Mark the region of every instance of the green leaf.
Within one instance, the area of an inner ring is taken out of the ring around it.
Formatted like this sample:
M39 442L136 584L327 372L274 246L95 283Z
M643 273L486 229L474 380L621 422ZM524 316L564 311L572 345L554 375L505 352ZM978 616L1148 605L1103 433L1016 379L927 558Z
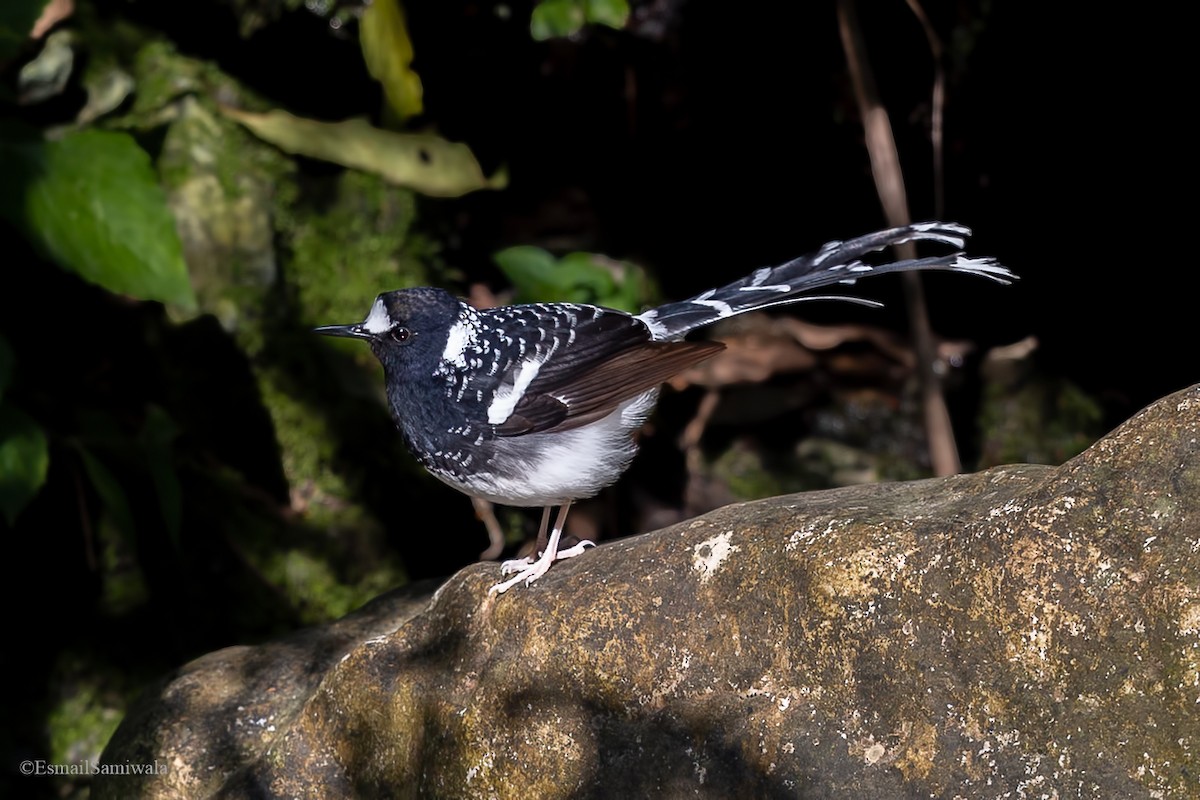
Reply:
M0 188L0 214L22 229L32 242L57 264L111 291L142 299L164 301L191 308L196 305L175 224L147 153L127 134L95 130L80 131L53 142L16 134L0 129L0 162L5 163L5 176Z
M542 248L522 245L508 248L493 254L493 259L516 289L520 302L536 302L548 300L568 300L560 281L556 280L555 271L557 261L554 256Z
M571 285L582 286L599 296L607 296L615 293L618 271L623 278L625 270L622 265L603 256L584 252L574 252L564 255L559 263L558 271L563 280Z
M2 405L0 409L0 509L10 526L14 524L18 515L35 496L45 481L49 464L49 448L47 438L41 426L24 412L11 405Z
M383 87L388 104L400 121L420 113L423 109L423 88L419 75L410 67L415 53L409 36L404 12L399 0L373 0L361 17L360 40L365 61L370 73Z
M15 362L15 358L9 345L4 337L0 335L0 400L1 402L8 387L11 383Z
M533 9L530 27L531 36L536 40L573 36L581 30L585 24L597 24L619 29L624 28L629 17L629 5L627 0L544 0Z
M551 38L567 37L578 33L584 25L586 14L582 3L575 0L544 0L533 9L530 27L531 37L541 42Z
M20 49L29 38L35 23L48 3L48 0L0 0L0 66L2 66L18 53Z
M300 118L279 110L261 114L224 107L223 112L249 129L255 135L289 153L315 158L378 175L387 181L431 196L456 197L479 189L502 189L507 183L507 176L501 171L487 179L467 144L456 143L428 134L397 133L374 127L361 118L331 123Z
M594 24L599 24L618 29L624 28L627 22L630 10L627 0L584 0L587 22Z
M557 260L546 250L532 246L516 246L494 253L493 259L517 290L517 299L521 302L550 302L561 301L594 304L634 312L642 306L644 282L640 268L628 262L618 262L601 255L583 252L570 253Z

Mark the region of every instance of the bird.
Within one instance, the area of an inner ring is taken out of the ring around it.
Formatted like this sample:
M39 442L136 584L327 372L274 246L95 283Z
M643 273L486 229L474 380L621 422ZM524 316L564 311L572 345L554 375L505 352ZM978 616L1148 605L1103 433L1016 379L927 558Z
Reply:
M809 294L816 288L852 285L864 277L889 273L939 270L973 275L1008 284L1018 277L992 258L968 258L963 251L970 229L958 223L930 221L894 227L843 241L830 241L813 252L774 267L760 268L733 283L635 314L584 303L544 302L476 309L440 287L405 288L378 294L363 322L314 328L316 334L365 340L383 368L389 410L409 451L430 474L463 493L503 505L544 508L534 555L501 563L501 579L488 592L500 594L523 582L528 586L546 574L554 562L581 555L593 542L559 548L570 504L613 484L630 465L638 449L636 434L654 408L662 382L724 349L720 342L685 340L691 331L739 314L797 302L835 300L879 307L879 302L844 294ZM889 246L916 241L935 242L955 249L951 254L871 265L862 259Z

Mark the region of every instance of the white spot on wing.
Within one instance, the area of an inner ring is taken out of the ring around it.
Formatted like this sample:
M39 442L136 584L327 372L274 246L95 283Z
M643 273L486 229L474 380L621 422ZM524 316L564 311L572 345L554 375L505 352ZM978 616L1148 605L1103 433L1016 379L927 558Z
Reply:
M724 301L707 299L695 299L692 302L698 305L703 305L713 308L718 314L719 318L725 318L733 315L734 311L730 305Z
M910 241L916 238L941 242L956 248L962 248L965 244L965 237L970 236L971 231L968 227L955 223L927 222L910 225L911 230L922 235L906 237L903 241Z
M738 291L747 292L753 291L757 292L764 291L770 291L784 293L792 291L792 287L788 284L772 284L770 285L756 285L740 287Z
M665 338L669 335L669 328L658 320L658 309L651 309L635 317L647 326L652 336L655 340L661 340Z
M841 248L843 243L840 241L830 241L821 246L817 254L813 257L812 262L814 266L820 265Z
M522 362L517 368L511 386L505 384L499 388L488 407L488 423L495 425L502 424L510 417L514 409L537 374L543 362L535 358L530 358Z
M377 298L374 303L369 314L362 324L363 329L372 334L379 334L384 333L391 329L395 324L388 313L381 298Z

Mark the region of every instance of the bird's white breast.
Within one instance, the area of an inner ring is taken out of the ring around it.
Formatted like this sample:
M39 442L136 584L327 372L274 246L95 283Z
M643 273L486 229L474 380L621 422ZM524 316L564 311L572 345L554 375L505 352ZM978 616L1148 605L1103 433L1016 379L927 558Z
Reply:
M465 493L505 505L520 506L538 506L559 505L566 501L592 496L618 479L636 454L637 444L634 435L654 407L658 392L657 388L627 401L601 420L569 430L494 439L495 453L488 464L462 483L444 475L440 478Z

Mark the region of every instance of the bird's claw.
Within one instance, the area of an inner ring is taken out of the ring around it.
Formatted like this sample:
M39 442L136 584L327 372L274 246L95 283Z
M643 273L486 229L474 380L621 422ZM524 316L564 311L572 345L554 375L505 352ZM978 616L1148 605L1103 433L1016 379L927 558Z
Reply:
M536 561L531 557L509 560L501 563L501 575L516 573L514 577L492 586L489 591L490 595L503 593L513 586L523 581L527 586L544 575L549 569L553 562L577 556L581 554L590 547L595 547L595 543L589 540L581 540L579 543L565 550L556 551L550 558L543 552Z
M500 571L502 575L506 575L518 572L523 570L535 561L533 558L528 556L523 558L517 559L507 560L501 563Z

